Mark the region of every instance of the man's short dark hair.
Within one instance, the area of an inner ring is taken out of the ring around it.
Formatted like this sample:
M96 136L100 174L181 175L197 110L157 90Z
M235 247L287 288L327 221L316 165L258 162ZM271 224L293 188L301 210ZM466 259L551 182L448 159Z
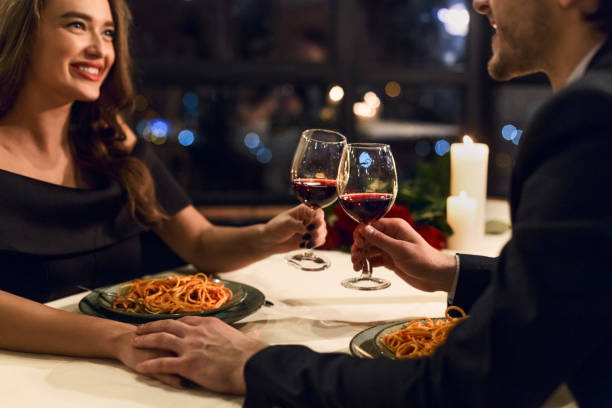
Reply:
M599 5L598 10L593 13L586 16L587 20L592 21L598 25L601 30L607 33L612 35L612 0L599 0Z

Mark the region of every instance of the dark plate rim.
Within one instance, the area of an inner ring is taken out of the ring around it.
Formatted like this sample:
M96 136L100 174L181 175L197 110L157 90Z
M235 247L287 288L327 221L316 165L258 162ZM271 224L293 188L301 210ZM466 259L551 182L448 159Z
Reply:
M403 322L404 321L393 321L395 322L385 323L367 328L359 332L351 338L349 345L349 350L353 356L361 358L368 358L372 359L384 356L379 349L375 346L374 339L379 332L384 329ZM375 347L372 349L362 347L368 343L372 343Z
M108 312L128 317L147 319L152 316L156 316L155 320L168 319L174 319L186 316L205 316L214 315L222 311L236 306L245 301L247 293L244 289L244 285L238 282L215 278L211 279L215 282L224 284L230 288L234 294L233 298L227 303L216 309L199 312L175 313L149 313L131 312L113 308L108 301L99 295L95 298L97 304ZM105 286L98 289L111 291L120 286L128 282ZM164 275L155 275L160 277Z
M376 358L383 357L391 359L397 359L393 353L383 345L380 342L380 337L382 333L393 327L403 325L416 319L421 320L423 319L420 317L396 321L373 326L365 329L356 334L351 340L349 344L349 350L353 356L361 358ZM430 319L435 320L445 319L444 317L436 317Z
M221 311L207 317L215 317L229 324L236 322L254 313L264 305L265 301L265 297L263 293L256 288L246 284L238 282L244 289L247 294L244 301L230 308ZM99 294L91 293L84 296L79 303L79 310L85 314L133 324L140 324L158 320L162 320L156 315L147 315L148 318L133 317L110 313L106 312L106 310L97 306L93 299ZM172 317L175 319L185 317L183 315Z

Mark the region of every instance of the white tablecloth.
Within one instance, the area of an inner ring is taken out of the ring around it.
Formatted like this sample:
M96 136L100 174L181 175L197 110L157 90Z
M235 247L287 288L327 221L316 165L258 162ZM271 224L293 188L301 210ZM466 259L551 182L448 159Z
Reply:
M322 352L348 352L349 341L356 333L379 322L424 315L439 316L445 308L446 297L445 293L424 293L410 287L389 271L377 267L374 274L391 279L391 288L375 292L353 291L340 286L339 280L357 274L352 270L348 253L324 252L332 261L332 268L321 272L302 272L287 264L282 255L277 255L237 271L223 274L223 278L247 283L260 289L274 305L264 307L242 321L241 330L272 344L302 344ZM243 398L217 395L203 390L177 391L130 371L114 361L76 358L0 351L0 406L13 407L43 406L48 407L165 407L174 405L182 408L240 406ZM78 303L85 294L79 294L49 303L51 306L78 313Z
M350 339L361 330L382 322L425 315L440 316L445 309L446 297L445 293L425 293L410 287L385 268L376 268L374 274L392 281L391 288L373 292L349 290L341 287L339 282L346 277L354 276L348 254L337 252L323 252L332 260L332 268L321 272L302 272L286 264L282 255L274 256L240 270L221 275L226 279L247 283L260 289L274 305L270 307L264 307L241 322L239 329L272 344L302 344L321 352L347 352ZM136 373L111 360L78 358L0 351L0 407L80 407L120 408L169 407L193 408L214 407L240 407L243 401L241 397L225 396L198 389L178 391ZM481 254L495 256L503 244L510 237L510 232L497 236L488 236L479 247ZM50 306L78 313L78 302L85 294L78 294L49 303ZM498 219L507 220L507 204L493 201L489 210Z

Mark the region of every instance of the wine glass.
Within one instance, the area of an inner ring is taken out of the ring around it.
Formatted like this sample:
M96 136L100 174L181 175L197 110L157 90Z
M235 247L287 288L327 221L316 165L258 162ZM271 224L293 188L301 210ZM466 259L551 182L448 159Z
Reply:
M369 224L384 216L392 206L396 198L398 185L395 164L389 145L374 143L355 143L347 145L342 158L338 172L337 189L340 205L347 214L356 221L363 224ZM372 277L372 269L367 257L367 248L364 248L364 266L360 276L343 280L341 284L346 288L361 290L379 290L390 286L390 282L384 279Z
M297 197L305 204L311 208L323 208L329 206L337 200L336 184L337 180L338 168L347 139L342 134L330 130L316 129L308 129L302 133L294 155L291 170L291 180L293 189ZM304 252L286 255L286 260L292 265L304 271L320 271L330 266L330 261L316 254L309 248Z

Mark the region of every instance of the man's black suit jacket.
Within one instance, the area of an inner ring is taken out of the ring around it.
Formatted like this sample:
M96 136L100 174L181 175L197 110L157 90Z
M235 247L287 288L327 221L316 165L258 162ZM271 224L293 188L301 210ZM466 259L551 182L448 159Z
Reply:
M607 302L612 296L612 48L611 41L599 51L583 78L558 93L539 110L521 138L511 189L512 237L497 259L462 255L460 276L454 303L469 310L471 317L455 328L443 346L430 358L409 361L361 360L340 354L319 354L300 346L272 346L258 353L248 361L245 370L247 389L245 407L283 406L310 407L526 407L539 406L563 382L567 383L581 407L612 407L612 311Z

